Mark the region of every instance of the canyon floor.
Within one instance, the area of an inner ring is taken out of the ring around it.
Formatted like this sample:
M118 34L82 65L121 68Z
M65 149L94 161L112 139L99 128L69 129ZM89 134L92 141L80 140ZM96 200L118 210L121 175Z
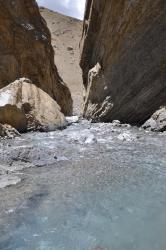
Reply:
M140 250L165 250L166 244L165 234L166 230L166 188L165 184L166 180L165 147L166 134L147 132L128 125L109 124L98 123L94 124L82 119L79 123L73 123L65 130L46 133L29 133L13 140L0 141L0 249L7 250L28 250L32 249L49 250L90 250L94 249L123 250L135 249Z

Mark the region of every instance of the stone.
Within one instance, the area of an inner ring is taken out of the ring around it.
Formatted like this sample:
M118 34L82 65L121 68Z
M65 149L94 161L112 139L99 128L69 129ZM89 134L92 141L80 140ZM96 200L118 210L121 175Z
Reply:
M89 134L85 140L85 144L92 144L97 142L97 140L94 135L95 134L90 134L90 136Z
M141 125L161 106L166 105L166 90L165 86L166 78L166 31L165 27L166 23L166 7L165 0L151 0L147 1L139 0L135 1L127 0L113 0L107 1L87 0L84 21L82 38L80 43L81 57L80 63L83 73L83 81L86 91L85 95L84 116L95 121L109 122L115 120L120 120L121 123L128 123L136 125Z
M109 110L112 105L112 103L109 96L105 96L105 100L103 101L102 89L108 90L107 89L106 83L104 79L104 75L101 69L101 66L98 62L90 71L89 69L88 78L88 84L85 96L84 115L88 118L89 118L96 122L102 120L102 116L103 118ZM95 102L96 98L98 99L98 103Z
M152 131L156 131L161 132L166 131L166 107L162 107L154 113L149 120L148 120L144 123L142 127L145 129Z
M0 137L2 138L6 138L11 139L15 137L21 136L19 132L14 128L11 126L7 124L0 124Z
M0 73L0 89L6 86L17 79L24 77L28 78L38 87L39 87L53 98L60 105L62 112L66 115L72 115L72 100L70 92L58 73L57 69L54 63L54 52L51 43L51 36L45 21L41 16L37 4L35 0L26 0L16 1L7 0L3 1L0 1Z
M0 123L5 124L9 124L20 132L32 131L36 130L43 131L52 131L58 128L62 128L66 126L67 122L64 116L61 112L59 106L53 98L52 98L45 92L32 83L29 79L23 78L12 83L0 90Z
M125 141L130 142L134 141L139 138L138 136L138 138L134 136L130 133L128 132L123 132L125 133L121 133L117 138L122 141Z
M77 116L68 116L70 117L66 117L66 119L69 125L73 124L74 123L78 123L79 121L79 117Z

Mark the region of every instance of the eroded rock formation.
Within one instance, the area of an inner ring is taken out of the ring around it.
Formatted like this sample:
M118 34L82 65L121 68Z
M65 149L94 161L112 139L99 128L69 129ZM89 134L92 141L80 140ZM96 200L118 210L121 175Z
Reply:
M104 0L100 1L96 0L87 0L86 7L81 45L81 60L80 64L82 68L84 85L86 89L85 100L84 115L93 120L110 121L118 119L119 121L135 124L141 124L147 120L159 107L166 104L166 13L166 4L165 0L151 0L147 1L141 0Z
M0 0L0 72L0 89L19 78L24 77L28 78L39 87L51 96L60 106L64 114L68 115L72 113L72 101L70 93L68 89L58 74L56 66L54 64L54 53L51 44L51 38L50 33L43 18L41 16L37 4L35 0L6 0L4 1Z
M12 83L5 87L0 90L0 123L5 124L9 124L20 132L32 131L36 130L43 131L51 131L56 129L61 128L67 125L64 115L60 112L60 108L56 101L52 98L45 92L36 86L28 79L23 78Z

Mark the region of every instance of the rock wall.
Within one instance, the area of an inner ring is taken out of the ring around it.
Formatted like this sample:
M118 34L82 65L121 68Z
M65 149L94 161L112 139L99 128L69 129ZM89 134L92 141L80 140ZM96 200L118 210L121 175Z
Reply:
M87 0L86 5L82 38L80 45L81 49L81 59L80 64L82 68L84 85L86 89L85 100L84 115L92 120L111 121L116 119L133 124L141 124L145 121L161 106L166 105L166 13L166 0L150 0L146 1L142 0L104 0L100 1L96 0Z
M50 33L43 18L41 16L39 12L38 6L35 0L0 0L0 72L0 89L19 78L24 77L28 78L39 87L46 92L57 101L61 108L63 113L67 115L72 114L72 101L70 93L63 81L60 77L54 64L54 52L51 43L51 38Z

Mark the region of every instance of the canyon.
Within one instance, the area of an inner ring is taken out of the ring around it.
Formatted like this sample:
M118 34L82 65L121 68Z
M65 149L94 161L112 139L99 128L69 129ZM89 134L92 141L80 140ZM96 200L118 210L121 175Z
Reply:
M0 165L0 250L27 250L31 249L46 250L141 250L166 250L166 211L165 207L166 193L166 159L165 154L166 126L166 100L165 69L166 55L165 51L166 37L166 5L164 0L149 1L137 0L86 0L84 21L58 13L41 6L39 9L36 0L0 0Z

